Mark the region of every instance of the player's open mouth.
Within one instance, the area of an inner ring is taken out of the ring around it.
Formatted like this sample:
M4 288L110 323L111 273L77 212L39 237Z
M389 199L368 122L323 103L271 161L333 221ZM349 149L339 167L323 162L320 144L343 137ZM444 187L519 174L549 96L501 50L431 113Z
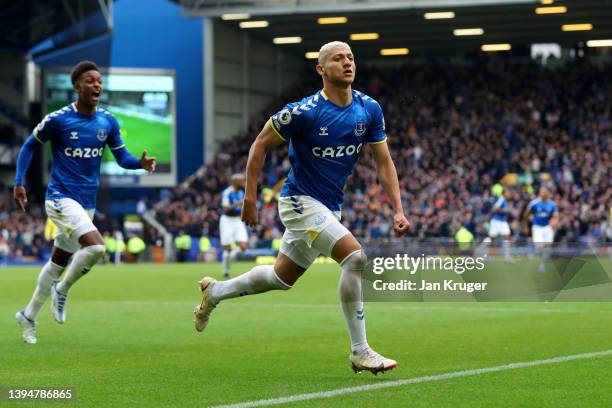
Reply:
M93 91L92 93L92 97L97 98L99 98L101 93L100 91Z

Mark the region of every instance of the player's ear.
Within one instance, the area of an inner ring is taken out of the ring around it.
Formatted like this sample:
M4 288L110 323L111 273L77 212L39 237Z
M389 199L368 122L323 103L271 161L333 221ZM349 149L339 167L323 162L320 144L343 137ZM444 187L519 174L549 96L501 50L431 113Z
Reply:
M317 63L316 69L317 73L321 76L323 76L324 72L324 69L322 65L318 64Z

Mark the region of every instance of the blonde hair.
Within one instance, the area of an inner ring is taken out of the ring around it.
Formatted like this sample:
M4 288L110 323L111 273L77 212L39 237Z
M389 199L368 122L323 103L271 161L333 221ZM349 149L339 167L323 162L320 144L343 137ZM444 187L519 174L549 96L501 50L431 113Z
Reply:
M350 46L346 43L341 41L333 41L328 43L327 43L322 46L319 51L318 58L318 64L320 65L324 65L324 64L327 60L328 59L332 49L338 46L345 46L349 48L350 50Z

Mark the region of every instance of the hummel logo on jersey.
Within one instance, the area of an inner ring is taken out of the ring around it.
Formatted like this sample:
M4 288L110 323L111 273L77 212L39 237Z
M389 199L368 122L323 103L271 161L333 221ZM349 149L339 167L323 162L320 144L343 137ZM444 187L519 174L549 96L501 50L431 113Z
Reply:
M328 136L328 127L324 126L325 127L320 127L320 131L319 136Z
M78 133L79 132L73 131L69 133L71 134L70 138L71 140L75 140L78 139Z

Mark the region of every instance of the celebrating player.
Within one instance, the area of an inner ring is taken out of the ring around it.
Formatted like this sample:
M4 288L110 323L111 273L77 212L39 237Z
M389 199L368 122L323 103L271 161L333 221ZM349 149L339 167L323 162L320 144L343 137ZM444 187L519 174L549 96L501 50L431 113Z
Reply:
M382 109L375 100L351 88L355 75L354 57L348 44L341 42L332 42L321 46L316 70L323 80L323 90L298 102L289 104L270 118L251 147L247 163L246 190L241 218L250 226L258 224L256 201L257 183L267 151L286 141L289 143L289 156L292 168L282 189L279 204L279 215L286 229L278 257L274 266L257 266L246 273L230 280L218 282L208 276L199 281L203 299L194 311L197 331L202 331L206 327L211 312L221 300L269 291L290 289L297 280L309 267L319 254L330 256L342 266L339 288L340 301L351 342L350 362L355 371L367 370L376 373L397 367L395 361L384 357L372 350L367 342L362 297L361 278L366 262L365 253L356 238L339 222L345 182L351 173L364 143L371 146L381 184L391 200L395 233L400 236L408 232L409 224L403 212L396 170L388 150Z
M540 272L545 272L545 263L549 255L549 246L554 242L554 232L553 228L556 224L557 220L556 216L557 208L554 202L550 198L550 191L545 187L541 187L539 197L531 201L528 205L524 217L527 222L531 221L532 235L533 242L540 253L541 257L539 268Z
M24 184L24 178L34 151L38 145L50 141L53 159L51 178L47 189L45 205L48 216L58 228L51 257L41 270L35 291L28 305L16 314L16 318L21 327L24 341L31 344L36 344L36 319L42 305L52 292L51 313L59 324L64 324L67 296L72 285L89 271L105 253L104 240L92 222L99 183L100 166L104 148L108 145L119 165L127 169L147 169L151 174L155 169L156 158L147 156L146 149L139 160L128 152L122 140L118 122L109 112L97 107L103 90L102 77L96 64L89 61L81 61L71 71L71 80L77 96L77 101L46 116L27 139L21 149L17 161L14 195L17 204L24 212L28 201ZM58 280L72 256L72 260L62 280Z
M244 191L245 179L243 174L234 174L231 178L231 185L222 192L222 205L224 213L220 218L220 241L224 249L222 261L223 269L223 276L227 278L230 273L230 262L242 251L246 250L248 237L245 225L240 218L240 214L244 196ZM233 244L238 245L232 249Z

